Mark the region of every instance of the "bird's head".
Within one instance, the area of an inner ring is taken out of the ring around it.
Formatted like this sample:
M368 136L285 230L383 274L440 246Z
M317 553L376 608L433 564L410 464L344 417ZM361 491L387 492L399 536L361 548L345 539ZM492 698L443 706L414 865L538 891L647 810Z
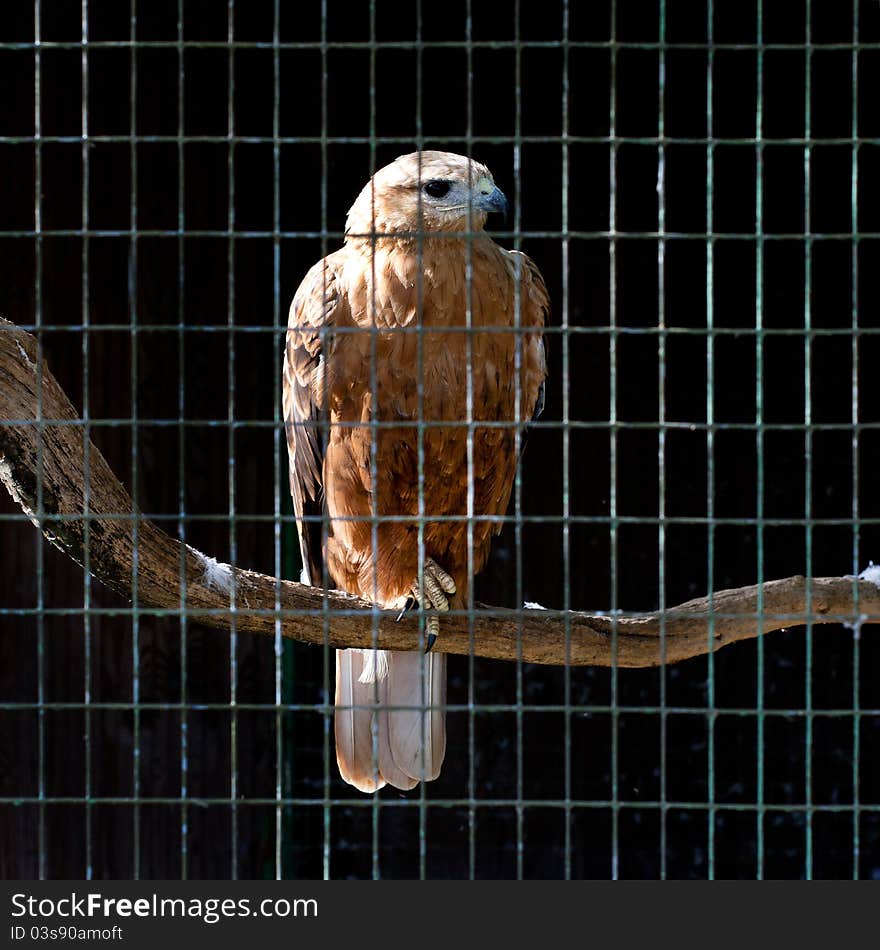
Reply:
M372 234L477 231L483 227L489 212L507 212L507 198L495 184L491 174L485 166L465 156L442 151L422 151L404 155L376 172L361 192L349 212L346 227L346 234L368 235Z

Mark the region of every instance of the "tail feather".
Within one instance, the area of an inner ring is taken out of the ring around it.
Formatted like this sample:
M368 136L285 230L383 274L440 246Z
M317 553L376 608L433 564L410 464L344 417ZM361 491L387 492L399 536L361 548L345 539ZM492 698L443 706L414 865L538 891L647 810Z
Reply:
M402 790L412 789L419 781L434 780L439 774L445 752L446 656L441 654L424 655L407 652L387 653L387 676L377 675L375 684L359 682L367 663L361 650L337 650L336 714L335 721L337 762L343 779L363 791L372 792L387 783ZM377 743L374 750L372 730L375 715ZM373 666L377 671L384 667L373 659Z
M418 779L411 776L401 770L396 761L390 738L389 718L392 714L388 709L380 707L377 713L379 769L382 778L389 784L396 788L403 790L410 790L418 784Z
M389 742L397 766L414 780L432 781L438 777L445 753L446 740L445 717L446 681L446 656L442 654L423 655L415 652L395 652L390 654L387 700L389 706L407 708L387 711Z
M337 762L343 779L363 792L373 792L386 784L380 773L377 757L374 753L372 733L373 709L375 702L375 685L361 683L359 679L363 671L364 658L360 650L336 650L335 739Z

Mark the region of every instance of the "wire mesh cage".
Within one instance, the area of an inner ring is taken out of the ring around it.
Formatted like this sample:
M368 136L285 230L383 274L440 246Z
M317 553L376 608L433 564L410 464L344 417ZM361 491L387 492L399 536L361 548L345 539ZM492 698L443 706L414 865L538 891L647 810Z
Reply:
M722 3L642 2L487 4L458 0L432 10L424 3L85 1L80 5L35 0L34 10L6 9L0 29L0 209L0 315L32 333L92 439L135 502L133 585L138 586L138 533L147 521L226 564L296 580L302 568L284 454L281 370L290 300L310 266L342 245L347 210L372 173L405 152L438 147L487 164L513 212L492 234L501 246L525 250L541 269L551 298L545 410L531 428L502 529L473 588L476 600L519 610L526 602L621 617L780 577L856 575L878 551L878 400L870 372L878 352L880 113L872 106L880 75L880 6L875 2ZM74 878L448 877L455 878L867 878L880 876L880 789L873 764L880 741L876 640L855 610L848 624L796 627L687 661L639 670L449 657L446 761L437 781L364 796L340 780L333 755L333 650L282 639L280 611L274 637L217 631L188 609L149 610L93 580L87 527L81 568L49 544L5 492L0 502L0 815L2 876Z

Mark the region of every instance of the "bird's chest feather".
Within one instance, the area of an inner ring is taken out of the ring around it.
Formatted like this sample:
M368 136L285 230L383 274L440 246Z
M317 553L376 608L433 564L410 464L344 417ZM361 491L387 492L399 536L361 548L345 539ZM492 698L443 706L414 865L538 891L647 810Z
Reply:
M444 254L426 252L422 258L404 253L381 255L350 292L353 326L334 340L330 393L331 414L341 421L393 421L466 422L470 420L515 418L517 365L523 364L523 333L512 328L515 316L514 281L504 260L477 247L470 257L458 247Z

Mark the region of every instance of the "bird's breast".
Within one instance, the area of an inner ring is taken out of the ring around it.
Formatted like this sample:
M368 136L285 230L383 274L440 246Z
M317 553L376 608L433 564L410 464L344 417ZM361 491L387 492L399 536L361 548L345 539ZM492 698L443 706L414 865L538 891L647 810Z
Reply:
M328 382L331 416L338 421L399 421L456 422L528 419L531 413L530 396L516 393L523 383L522 371L537 360L537 334L528 332L524 294L516 295L517 278L509 256L485 236L470 243L461 239L425 240L419 248L401 242L377 247L368 265L353 269L348 292L352 324L335 335L325 370Z

